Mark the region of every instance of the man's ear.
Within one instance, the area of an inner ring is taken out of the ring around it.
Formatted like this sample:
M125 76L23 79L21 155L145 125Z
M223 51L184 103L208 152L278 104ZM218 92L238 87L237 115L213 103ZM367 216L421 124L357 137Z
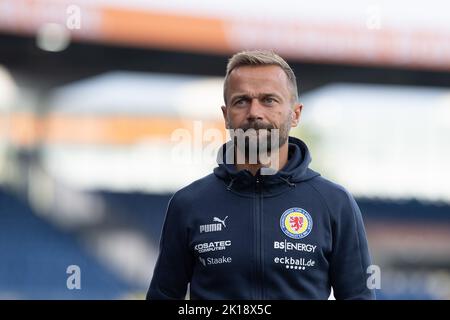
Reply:
M225 128L228 129L230 128L228 119L227 118L227 110L226 106L221 106L221 111L222 109L223 116L225 123Z
M291 127L296 127L300 121L301 113L303 106L301 103L296 103L293 108L291 116L292 116L291 121Z

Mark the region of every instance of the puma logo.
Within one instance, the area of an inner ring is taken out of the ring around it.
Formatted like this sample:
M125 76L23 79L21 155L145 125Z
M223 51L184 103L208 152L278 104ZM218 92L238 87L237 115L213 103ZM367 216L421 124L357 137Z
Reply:
M225 228L226 226L225 222L228 217L227 215L223 220L219 219L221 218L215 217L213 219L214 222L218 222L221 223Z
M206 233L213 232L222 231L222 225L224 229L226 226L226 220L228 217L227 215L223 220L217 217L214 217L212 221L216 223L201 225L200 226L199 230L200 232L201 233Z

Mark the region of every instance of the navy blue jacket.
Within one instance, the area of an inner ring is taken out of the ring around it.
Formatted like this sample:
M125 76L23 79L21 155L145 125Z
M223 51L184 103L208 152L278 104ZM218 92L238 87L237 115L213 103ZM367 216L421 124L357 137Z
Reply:
M367 269L371 262L361 213L353 197L342 187L323 178L316 172L308 168L311 158L306 145L298 139L289 136L289 151L288 162L283 169L272 175L253 175L247 170L236 171L234 164L221 164L214 169L214 173L196 181L175 193L169 202L160 243L160 251L146 299L183 299L190 283L190 299L327 299L333 286L335 299L374 299L374 292L366 287Z

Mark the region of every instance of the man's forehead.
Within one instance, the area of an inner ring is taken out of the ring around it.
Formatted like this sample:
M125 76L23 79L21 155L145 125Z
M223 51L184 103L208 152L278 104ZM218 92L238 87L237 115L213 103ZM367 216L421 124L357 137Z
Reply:
M283 84L287 80L287 76L283 69L276 65L265 65L261 66L240 66L233 70L230 74L230 79L237 80L255 80L276 81L280 81L280 79Z
M235 69L230 73L228 85L229 89L241 91L254 90L258 89L258 91L269 91L278 90L287 93L289 84L288 81L287 76L283 70L279 66L273 65L268 65L266 66L242 66Z

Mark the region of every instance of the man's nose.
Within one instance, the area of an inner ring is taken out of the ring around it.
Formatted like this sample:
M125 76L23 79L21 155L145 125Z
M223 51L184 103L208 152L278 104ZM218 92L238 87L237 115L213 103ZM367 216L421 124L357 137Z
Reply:
M248 110L248 114L247 116L248 120L262 120L263 118L263 107L260 103L258 99L252 99Z

